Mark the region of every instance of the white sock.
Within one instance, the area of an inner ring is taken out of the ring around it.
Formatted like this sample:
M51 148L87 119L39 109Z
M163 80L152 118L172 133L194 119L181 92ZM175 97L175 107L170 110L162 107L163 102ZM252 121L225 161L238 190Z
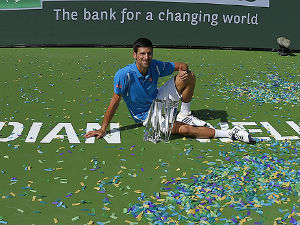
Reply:
M182 102L180 112L182 115L188 115L190 112L190 104L191 102L186 103Z
M214 138L230 138L230 133L229 135L230 130L221 130L215 129L215 134Z

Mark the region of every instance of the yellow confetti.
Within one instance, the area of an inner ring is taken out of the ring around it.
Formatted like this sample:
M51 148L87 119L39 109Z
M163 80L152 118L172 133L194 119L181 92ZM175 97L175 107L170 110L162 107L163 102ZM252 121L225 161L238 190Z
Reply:
M244 224L247 220L244 218L239 221L241 225Z
M290 186L290 182L285 182L281 185L283 185L283 187L289 187Z
M164 178L161 180L161 183L166 183L168 180Z
M118 186L123 182L120 182L116 184L114 183L115 188L116 187L120 187Z
M109 211L111 209L108 207L104 206L103 208Z
M195 209L189 209L187 213L190 214L195 214Z
M81 204L80 203L72 203L72 206L76 206Z
M295 212L292 212L288 217L289 219L295 215Z
M140 221L141 220L143 215L143 211L136 217L137 221Z

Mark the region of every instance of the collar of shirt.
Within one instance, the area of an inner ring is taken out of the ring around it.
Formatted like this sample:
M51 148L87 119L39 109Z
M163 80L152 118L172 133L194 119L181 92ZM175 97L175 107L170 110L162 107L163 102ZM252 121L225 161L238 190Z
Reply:
M143 76L138 69L136 65L136 62L133 63L133 68L136 72L136 74L139 80L143 82L148 79L149 79L151 73L150 70L151 72L151 67L149 66L146 76ZM151 66L151 63L150 64Z

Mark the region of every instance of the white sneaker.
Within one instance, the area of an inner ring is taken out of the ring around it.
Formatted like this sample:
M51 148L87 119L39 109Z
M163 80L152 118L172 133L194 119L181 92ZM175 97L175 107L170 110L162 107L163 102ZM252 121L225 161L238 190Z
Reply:
M254 142L254 140L251 136L249 132L243 127L238 125L235 126L231 129L229 134L230 134L232 140L236 140L241 141L246 143L250 143Z
M190 125L194 126L207 127L212 128L214 127L210 124L204 121L199 119L196 117L190 114L192 113L190 111L188 115L184 115L179 112L179 113L176 118L176 121L184 123Z

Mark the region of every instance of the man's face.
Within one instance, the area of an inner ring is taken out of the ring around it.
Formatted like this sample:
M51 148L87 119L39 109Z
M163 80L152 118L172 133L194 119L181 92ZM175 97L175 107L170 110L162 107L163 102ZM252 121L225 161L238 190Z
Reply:
M150 47L139 47L137 53L133 52L133 57L135 58L137 66L141 68L146 69L150 66L150 63L152 59L153 55L153 49Z

